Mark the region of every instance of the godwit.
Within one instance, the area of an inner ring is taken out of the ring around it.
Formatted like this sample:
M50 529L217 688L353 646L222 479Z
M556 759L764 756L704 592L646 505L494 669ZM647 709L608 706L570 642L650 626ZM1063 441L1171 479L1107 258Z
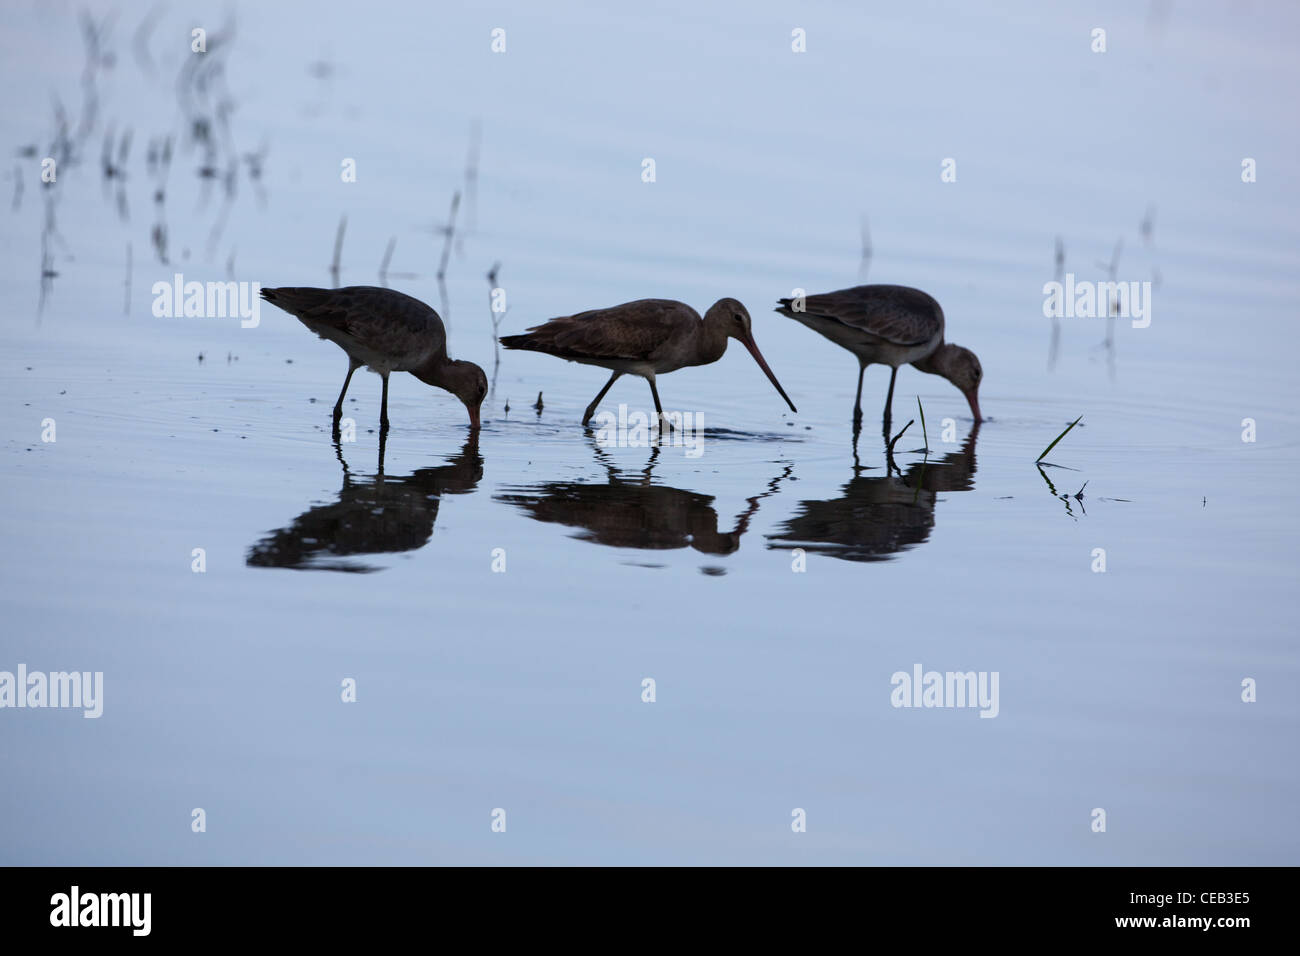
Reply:
M793 411L797 411L761 355L753 339L750 316L743 304L732 298L722 298L709 308L702 320L692 307L675 300L643 299L608 308L554 318L521 334L501 337L501 344L507 348L537 351L584 364L610 369L613 375L585 410L582 422L586 426L609 389L623 374L639 375L648 381L660 423L666 422L656 386L656 376L685 367L710 364L723 357L729 337L741 341Z
M333 289L298 287L262 288L261 297L290 313L316 334L339 345L349 355L349 369L333 411L333 421L337 428L351 376L363 364L382 376L381 433L389 428L387 409L389 373L406 370L427 384L449 391L466 405L472 429L480 427L480 407L488 387L484 371L474 363L448 358L444 324L434 309L419 300L399 292L378 287L358 286Z
M938 302L925 292L911 287L875 284L804 297L801 310L796 299L782 298L776 311L798 321L858 356L860 366L853 422L856 429L860 425L863 376L869 363L891 365L891 377L884 412L885 432L890 428L892 398L898 367L908 362L924 372L944 376L965 395L976 423L981 420L977 394L983 373L978 358L970 350L944 341L944 314Z

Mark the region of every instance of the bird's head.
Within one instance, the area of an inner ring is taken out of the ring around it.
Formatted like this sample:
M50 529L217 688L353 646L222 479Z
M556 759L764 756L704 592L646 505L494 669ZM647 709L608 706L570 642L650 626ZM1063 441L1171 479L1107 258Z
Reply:
M921 362L913 363L921 370L940 375L948 380L966 397L976 423L982 420L978 400L978 390L982 381L982 368L978 358L971 350L954 344L944 343L930 356Z
M476 429L480 427L480 407L488 391L488 382L484 371L476 364L468 361L454 360L443 371L439 385L456 396L466 407L469 415L471 428Z
M704 318L706 324L721 328L728 337L732 337L745 344L752 341L752 320L745 306L739 300L728 297L719 300L709 309Z
M739 300L728 297L717 301L704 316L705 325L722 329L728 337L736 339L743 344L792 410L797 410L778 381L758 349L752 333L752 320L746 308Z

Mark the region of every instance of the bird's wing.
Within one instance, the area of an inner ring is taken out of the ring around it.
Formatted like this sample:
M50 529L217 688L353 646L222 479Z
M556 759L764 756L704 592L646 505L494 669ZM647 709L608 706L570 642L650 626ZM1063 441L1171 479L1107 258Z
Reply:
M297 317L310 327L314 325L329 326L343 332L362 346L377 352L394 355L427 349L432 342L438 350L445 349L445 328L435 310L419 300L394 290L365 286L356 286L337 289L298 287L263 288L262 297Z
M503 337L501 341L506 347L544 352L566 358L622 359L632 361L650 360L676 334L701 321L698 314L682 302L648 299L552 319L530 329L524 334Z
M943 330L943 312L937 301L922 291L908 287L888 285L866 285L828 293L805 296L804 313L840 323L895 345L908 346L926 343ZM781 299L781 313L793 315L793 299Z

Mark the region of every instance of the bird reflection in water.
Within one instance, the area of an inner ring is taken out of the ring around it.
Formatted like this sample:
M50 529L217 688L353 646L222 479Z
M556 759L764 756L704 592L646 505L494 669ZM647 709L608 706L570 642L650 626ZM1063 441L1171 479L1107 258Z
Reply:
M783 472L769 482L766 490L748 499L746 508L735 520L731 530L721 530L713 496L654 483L653 471L660 449L655 445L644 468L633 472L621 471L605 451L595 445L595 455L607 472L606 482L557 481L510 488L494 499L514 505L534 519L579 529L574 538L608 546L649 550L669 550L689 547L704 554L727 555L737 552L762 499L776 493L780 483L791 475L792 465L783 465ZM718 568L708 568L705 573L721 574Z
M250 548L246 563L251 566L365 573L383 569L356 559L360 556L414 551L426 544L432 535L442 496L472 492L483 476L483 460L479 453L477 432L472 432L459 454L448 459L445 465L420 469L405 477L384 474L382 451L376 476L353 475L342 455L341 445L335 441L335 450L343 469L343 485L336 501L310 508L286 527L267 536Z
M855 466L855 476L844 487L838 499L800 502L798 513L783 524L776 533L768 536L768 549L785 550L801 547L804 551L852 561L882 561L905 549L926 542L935 523L935 509L938 493L973 490L976 467L976 443L980 425L976 424L959 450L937 460L918 462L901 471L894 463L892 454L887 453L886 475L869 478L861 473L864 469Z

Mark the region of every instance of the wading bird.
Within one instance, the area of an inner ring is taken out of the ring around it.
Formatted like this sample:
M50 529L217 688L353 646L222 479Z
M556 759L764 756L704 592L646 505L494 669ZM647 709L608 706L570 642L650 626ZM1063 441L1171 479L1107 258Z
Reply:
M465 404L472 428L480 427L480 407L488 388L484 371L474 363L448 358L445 327L436 311L419 300L399 292L378 287L358 286L333 289L298 287L262 288L261 297L295 316L312 332L339 345L349 355L349 369L333 411L333 422L337 429L351 376L363 364L382 377L381 432L389 428L387 409L389 373L396 371L409 372L422 381L450 392Z
M661 423L667 423L656 387L656 376L685 367L710 364L722 358L729 338L740 340L792 410L797 411L759 351L752 334L751 319L743 304L732 298L722 298L709 308L703 318L690 306L675 300L643 299L608 308L554 318L523 333L500 338L505 348L530 350L612 370L611 377L585 411L582 422L586 426L610 387L625 373L646 378Z
M873 284L795 299L782 298L776 311L803 324L853 353L859 359L860 367L853 420L856 431L862 422L861 399L864 372L868 364L885 364L892 368L884 415L884 428L888 433L895 380L899 365L910 363L922 371L947 378L966 397L975 421L981 421L977 392L983 375L980 363L973 351L944 341L944 314L938 302L924 291L904 286Z

